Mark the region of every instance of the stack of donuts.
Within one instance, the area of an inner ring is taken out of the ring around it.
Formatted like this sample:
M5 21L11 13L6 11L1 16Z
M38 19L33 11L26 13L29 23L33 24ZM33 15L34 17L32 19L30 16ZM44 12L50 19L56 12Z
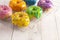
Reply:
M41 16L43 12L48 11L50 11L48 10L52 8L52 2L49 0L39 0L37 4L37 6L35 6L35 5L37 1L38 0L10 0L9 5L10 6L5 5L1 5L0 3L0 20L4 20L10 18L11 18L11 21L13 25L15 25L20 28L23 27L27 27L32 19L37 18L35 19L39 19Z

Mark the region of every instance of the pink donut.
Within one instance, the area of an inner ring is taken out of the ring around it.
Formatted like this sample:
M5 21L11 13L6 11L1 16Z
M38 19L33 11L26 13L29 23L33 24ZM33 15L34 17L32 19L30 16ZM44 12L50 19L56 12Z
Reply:
M0 5L0 19L5 19L11 16L12 14L12 9L8 6L4 5Z

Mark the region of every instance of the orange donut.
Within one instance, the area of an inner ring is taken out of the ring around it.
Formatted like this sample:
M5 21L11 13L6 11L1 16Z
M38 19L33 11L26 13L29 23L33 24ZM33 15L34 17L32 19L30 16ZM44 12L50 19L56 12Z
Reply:
M22 0L11 0L9 4L9 6L13 9L11 10L17 11L21 11L26 10L27 7L25 2Z

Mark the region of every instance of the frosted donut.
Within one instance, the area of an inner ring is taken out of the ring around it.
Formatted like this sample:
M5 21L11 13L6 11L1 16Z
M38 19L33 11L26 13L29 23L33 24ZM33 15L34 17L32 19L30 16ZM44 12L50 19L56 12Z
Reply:
M37 19L41 17L42 13L43 12L41 7L35 6L29 6L26 11L28 14L30 18L30 19L34 18L38 18Z
M8 6L4 5L0 5L0 19L5 19L11 16L12 14L12 9Z
M11 19L12 17L12 23L20 28L23 27L27 27L29 25L30 21L28 14L24 12L14 12L16 13L12 14Z
M52 6L52 2L49 0L39 0L38 4L37 5L41 7L42 7L43 11L47 11L46 10L48 11Z
M27 7L25 2L22 0L12 0L9 2L9 6L13 9L11 10L18 11L22 11L26 10Z
M35 4L37 0L23 0L27 3L26 4L30 6Z

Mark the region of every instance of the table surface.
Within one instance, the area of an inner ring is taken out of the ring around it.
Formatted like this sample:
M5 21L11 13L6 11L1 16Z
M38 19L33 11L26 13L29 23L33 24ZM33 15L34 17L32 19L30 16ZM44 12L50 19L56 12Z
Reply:
M48 12L43 14L40 20L33 23L28 26L28 28L18 29L14 27L11 23L12 22L8 22L2 21L0 19L0 40L60 40L60 4L59 6L60 1L58 0L59 1L55 0L52 0L53 4L53 6L52 10L51 10ZM10 0L0 0L0 4L4 4L7 5Z

